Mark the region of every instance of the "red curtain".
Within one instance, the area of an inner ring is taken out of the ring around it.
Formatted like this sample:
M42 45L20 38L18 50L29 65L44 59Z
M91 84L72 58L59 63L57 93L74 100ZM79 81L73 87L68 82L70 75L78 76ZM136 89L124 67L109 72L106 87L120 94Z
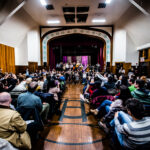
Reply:
M72 56L72 62L76 62L76 56Z
M100 66L101 70L102 71L104 67L104 63L103 52L103 45L101 45L99 51L98 50L97 62L100 64L101 68Z
M54 52L52 48L50 48L49 57L49 62L51 71L54 67L55 69L56 64L55 60L55 56Z

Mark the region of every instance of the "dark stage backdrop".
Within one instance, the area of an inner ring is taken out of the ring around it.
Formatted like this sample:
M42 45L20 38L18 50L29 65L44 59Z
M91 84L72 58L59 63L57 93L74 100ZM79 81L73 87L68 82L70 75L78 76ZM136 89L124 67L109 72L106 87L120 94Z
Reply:
M63 60L63 56L72 56L72 61L75 62L76 62L76 56L90 56L91 58L91 65L94 65L98 63L96 62L100 63L100 64L103 69L104 63L104 57L103 55L104 43L102 40L92 37L84 35L76 34L72 34L74 35L69 35L52 40L49 43L49 59L50 69L55 68L55 64L58 62L64 61Z

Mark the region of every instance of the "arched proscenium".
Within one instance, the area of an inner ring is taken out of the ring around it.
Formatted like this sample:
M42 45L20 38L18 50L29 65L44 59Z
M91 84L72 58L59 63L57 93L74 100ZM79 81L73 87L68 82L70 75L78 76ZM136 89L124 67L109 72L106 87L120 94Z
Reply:
M80 34L89 35L97 37L104 39L104 40L106 43L106 62L110 62L110 58L111 46L111 41L108 35L102 32L98 31L88 30L84 29L80 29L76 28L78 29L73 29L63 30L47 34L44 38L42 42L42 46L43 58L43 63L46 62L47 62L47 43L50 39L61 36L72 34Z

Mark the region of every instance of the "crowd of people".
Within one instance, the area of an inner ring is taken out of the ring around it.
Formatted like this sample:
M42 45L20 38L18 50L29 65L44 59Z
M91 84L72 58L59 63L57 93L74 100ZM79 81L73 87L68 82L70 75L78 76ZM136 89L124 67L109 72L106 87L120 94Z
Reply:
M99 125L107 134L111 135L113 143L119 143L120 146L126 149L137 149L141 146L145 146L150 145L150 120L149 116L150 106L150 81L144 76L139 77L135 76L134 72L132 71L126 76L124 71L118 75L109 72L100 73L100 65L82 67L84 66L78 62L71 64L67 64L60 63L56 65L56 68L51 71L44 70L36 70L33 74L27 69L24 74L20 73L16 75L12 73L3 73L1 69L0 70L0 136L1 140L6 140L8 148L11 146L11 150L16 149L31 149L31 142L38 139L38 131L43 130L43 125L49 123L54 113L61 113L60 107L62 95L66 88L66 84L69 83L77 84L82 83L84 87L80 96L81 100L90 105L90 113L97 116Z
M37 69L35 73L30 73L28 68L24 74L16 75L12 73L2 73L2 69L0 72L0 121L1 119L0 128L0 138L7 141L6 142L5 146L10 147L10 143L12 144L10 149L31 149L31 143L37 140L39 131L43 130L44 124L49 123L51 118L54 113L60 113L59 107L61 103L61 97L66 87L66 83L65 79L64 72L57 72L54 70L49 72L44 69L37 71Z
M134 75L134 72L130 72L128 76L123 73L118 75L118 76L111 73L105 72L103 75L97 72L93 76L89 76L86 80L86 84L83 89L83 93L80 96L81 100L87 103L89 103L90 107L90 112L97 117L99 121L98 123L99 127L105 131L111 137L114 149L126 149L124 150L131 149L149 149L150 147L150 89L150 81L144 76L138 77Z

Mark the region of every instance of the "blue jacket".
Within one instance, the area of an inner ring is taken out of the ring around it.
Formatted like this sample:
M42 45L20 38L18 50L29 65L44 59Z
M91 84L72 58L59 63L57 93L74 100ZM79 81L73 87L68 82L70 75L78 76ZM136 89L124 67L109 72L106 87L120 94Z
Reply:
M40 98L32 93L28 92L24 93L23 93L19 95L17 103L17 107L22 107L20 106L27 107L35 107L40 113L42 109L42 102Z

